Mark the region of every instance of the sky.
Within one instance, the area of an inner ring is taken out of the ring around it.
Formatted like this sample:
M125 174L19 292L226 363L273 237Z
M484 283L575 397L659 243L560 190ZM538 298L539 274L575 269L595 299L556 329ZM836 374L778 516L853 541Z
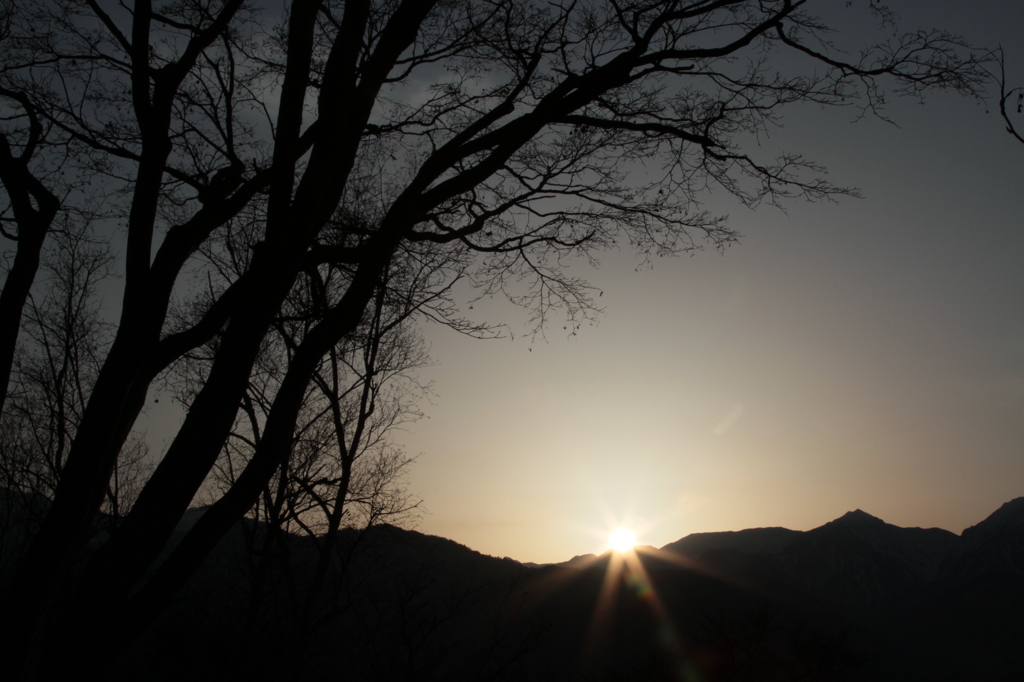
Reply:
M481 342L437 326L424 328L435 364L421 374L435 392L422 420L405 427L395 438L416 460L408 479L411 492L423 501L418 530L447 537L487 554L548 563L603 549L614 526L630 526L640 543L661 546L690 533L772 526L809 530L857 508L900 526L939 527L959 533L1024 491L1024 194L1024 147L1008 136L991 104L938 94L925 103L894 101L886 111L897 125L809 107L793 112L760 152L795 151L826 165L833 183L858 186L865 198L747 210L719 195L704 197L710 208L728 213L743 239L723 253L710 250L644 267L628 250L604 254L600 270L579 269L602 292L599 322L568 338L557 324L542 338L529 338L522 312L497 302L478 307L486 321L508 323L515 337ZM1024 3L994 0L894 2L906 28L951 28L977 44L1004 46L1010 79L1024 83Z

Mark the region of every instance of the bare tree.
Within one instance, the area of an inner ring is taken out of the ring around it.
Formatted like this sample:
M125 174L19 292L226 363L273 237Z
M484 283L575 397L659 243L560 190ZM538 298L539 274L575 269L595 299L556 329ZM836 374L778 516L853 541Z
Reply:
M13 361L13 376L7 408L0 417L3 435L0 439L0 485L23 494L27 500L37 496L52 498L63 474L64 465L111 336L111 325L103 321L96 295L97 286L109 276L113 260L105 244L95 242L89 226L69 221L54 230L42 264L43 276L38 297L29 294L24 320L25 340ZM139 437L133 437L121 452L100 511L113 525L129 509L141 483L145 445Z
M94 295L96 287L109 273L112 259L102 246L90 243L86 227L59 230L44 264L44 287L39 299L30 295L25 320L28 343L15 362L15 388L6 417L21 422L23 437L17 445L5 444L4 464L9 467L22 460L21 472L10 471L8 478L20 488L52 496L57 487L72 440L100 365L110 330L100 319Z
M428 388L417 380L415 371L427 363L426 347L409 318L430 301L422 278L401 276L394 264L374 299L368 319L355 332L328 351L308 388L288 455L280 458L278 467L248 514L255 523L245 527L247 548L253 564L252 612L256 609L275 567L289 584L281 591L288 604L283 609L297 608L302 615L289 618L288 628L307 631L336 616L336 596L323 594L329 573L336 584L338 563L351 557L343 556L336 537L343 526L364 532L379 522L401 523L410 519L419 504L407 494L403 477L411 460L390 441L391 431L419 415L417 401ZM333 268L325 268L307 286L293 291L264 346L230 438L214 471L220 492L231 488L259 445L275 392L293 351L316 321L330 292L346 279ZM317 553L311 572L301 585L294 584L296 572L291 565L290 546L295 535L309 539ZM202 385L191 375L203 374L213 355L209 352L183 364L185 388ZM413 286L409 291L398 290L395 282ZM220 263L225 268L234 267L230 260Z
M802 197L816 200L846 191L822 180L817 166L798 155L759 160L753 141L792 103L880 107L885 89L914 96L934 87L973 93L985 77L982 66L958 38L942 32L893 33L857 52L835 46L813 0L665 0L647 3L595 0L560 5L522 0L293 0L283 12L241 0L115 3L104 0L54 0L13 6L2 86L23 94L69 152L67 166L102 179L123 241L121 318L80 420L50 510L5 595L1 659L6 679L18 679L35 650L49 677L90 678L163 608L229 528L251 508L290 452L312 382L332 348L367 324L373 300L402 257L435 262L430 287L465 274L485 293L502 293L530 308L539 327L560 307L575 326L594 308L586 284L567 275L562 264L625 242L644 255L669 255L735 240L735 232L699 206L700 190L717 184L750 206ZM89 560L72 588L67 579L73 557L86 538L151 383L176 361L216 337L215 353L176 436L116 532ZM311 285L328 266L344 275L289 356L252 455L237 478L158 568L154 561L225 447L262 350L293 290ZM218 278L197 258L203 247L239 219L252 223L258 234L238 276ZM181 305L182 290L204 278L210 294L204 306ZM454 299L443 297L424 314L452 320ZM836 11L882 11L879 3L850 3Z

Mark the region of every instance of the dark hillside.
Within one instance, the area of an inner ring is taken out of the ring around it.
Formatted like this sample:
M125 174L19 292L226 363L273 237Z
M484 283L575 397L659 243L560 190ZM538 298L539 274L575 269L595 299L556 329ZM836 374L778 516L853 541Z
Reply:
M938 529L899 528L858 510L806 533L776 528L690 535L660 550L642 547L634 560L611 554L579 556L562 564L537 566L484 555L450 540L385 525L339 531L336 562L317 603L302 601L318 555L312 539L290 535L268 563L246 551L247 541L267 529L251 522L232 531L169 611L120 658L110 680L270 680L335 677L366 682L516 680L766 682L803 679L824 681L1019 680L1024 667L1024 501L1017 499L958 536ZM8 541L31 516L8 513L2 520ZM46 501L24 499L18 509L33 510ZM193 509L182 521L183 529L203 512Z

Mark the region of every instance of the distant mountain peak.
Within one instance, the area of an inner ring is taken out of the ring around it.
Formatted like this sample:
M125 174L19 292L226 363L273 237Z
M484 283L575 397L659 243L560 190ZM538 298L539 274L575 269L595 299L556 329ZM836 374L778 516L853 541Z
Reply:
M859 509L848 512L831 523L843 522L843 525L852 523L863 524L886 524L883 520Z
M872 542L883 537L887 537L898 528L860 509L848 512L837 518L823 525L806 532L807 536L819 538L831 537L837 534L844 536L854 536L866 539L870 537Z

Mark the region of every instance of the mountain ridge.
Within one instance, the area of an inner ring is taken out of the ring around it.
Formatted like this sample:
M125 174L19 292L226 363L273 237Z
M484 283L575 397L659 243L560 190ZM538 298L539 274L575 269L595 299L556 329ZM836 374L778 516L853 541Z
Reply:
M305 607L286 586L301 586L319 558L313 538L287 536L287 567L273 568L259 602L245 576L254 574L239 527L227 536L163 620L140 638L134 654L121 661L112 682L194 678L194 669L230 671L229 679L321 678L343 666L350 679L400 682L410 679L474 682L478 679L551 682L574 679L656 682L678 680L680 655L708 682L813 679L823 682L895 682L909 679L1015 681L1024 667L1024 553L1024 498L1017 497L959 535L944 530L896 527L858 508L806 532L777 527L691 534L661 548L638 548L639 561L615 561L611 553L580 555L560 564L535 565L484 554L447 538L383 524L364 530L349 528L338 531L338 561L316 606L322 617L309 635L293 626ZM196 508L182 519L181 533L204 512Z

